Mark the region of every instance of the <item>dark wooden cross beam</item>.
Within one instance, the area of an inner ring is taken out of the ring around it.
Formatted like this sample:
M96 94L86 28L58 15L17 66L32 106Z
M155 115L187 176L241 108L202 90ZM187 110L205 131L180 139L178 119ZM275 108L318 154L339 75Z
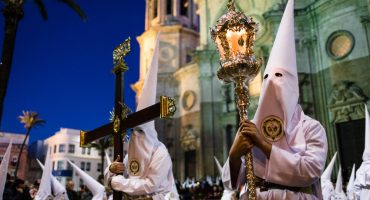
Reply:
M133 113L122 119L121 126L122 129L125 130L132 128L145 123L154 119L158 117L163 118L170 118L173 114L175 110L175 106L173 98L168 97L164 96L160 96L160 102L159 102L151 106L137 112ZM87 132L83 131L80 132L80 146L85 146L90 143L98 139L106 136L113 131L116 123L112 122Z
M125 137L127 129L132 128L152 120L158 117L165 118L171 118L174 114L176 110L175 102L173 98L161 96L160 102L135 113L128 115L129 112L127 108L123 103L124 102L123 95L123 73L128 70L127 64L124 62L124 58L130 51L130 38L128 38L113 51L114 68L112 72L116 75L115 88L115 99L114 116L112 122L88 132L82 131L80 133L80 146L82 147L98 139L113 133L114 147L114 158L120 155L119 163L123 161L123 138ZM113 200L122 200L122 192L113 191Z

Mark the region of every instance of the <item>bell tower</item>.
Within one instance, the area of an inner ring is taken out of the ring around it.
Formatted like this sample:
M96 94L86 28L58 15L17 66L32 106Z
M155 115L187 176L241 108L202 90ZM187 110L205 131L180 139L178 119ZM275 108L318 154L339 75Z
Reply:
M185 170L183 157L184 153L178 148L180 139L180 135L183 126L182 117L180 113L180 101L181 85L178 79L176 79L176 75L180 71L186 70L188 65L194 63L193 58L193 53L199 45L199 17L197 13L197 6L193 0L146 0L145 31L137 39L140 46L140 71L139 80L131 86L136 93L136 99L140 96L143 84L150 64L154 49L155 42L158 32L160 35L159 60L157 86L157 101L159 101L159 96L163 95L173 97L176 99L178 111L176 113L173 120L156 120L156 129L158 133L158 139L162 141L166 146L173 159L173 166L176 177L183 176L183 172Z
M180 24L184 26L192 29L197 30L198 26L198 22L194 0L146 0L146 12L145 31L153 27L160 25L171 25Z
M199 18L197 14L197 7L194 2L194 0L146 0L145 30L143 34L137 37L140 47L140 76L139 81L132 85L132 89L136 92L136 98L140 94L143 82L145 78L153 53L156 37L159 31L161 33L160 38L159 66L158 73L158 78L157 95L163 95L172 96L176 95L176 86L173 76L172 78L173 73L188 63L192 62L192 57L191 55L198 45L199 37L198 29L199 25Z

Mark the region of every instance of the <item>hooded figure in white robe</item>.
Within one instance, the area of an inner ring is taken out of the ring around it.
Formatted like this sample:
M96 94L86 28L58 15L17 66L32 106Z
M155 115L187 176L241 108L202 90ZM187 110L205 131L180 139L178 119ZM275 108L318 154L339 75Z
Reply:
M347 189L347 196L348 200L356 200L356 196L354 192L354 188L355 174L355 164L353 164L353 168L352 169L350 178L348 183L347 186L346 191Z
M333 184L331 180L331 177L334 165L336 160L337 152L335 152L330 162L323 173L321 177L321 184L323 200L330 200L333 198L334 198L335 193Z
M7 174L8 170L9 162L11 151L12 145L12 141L10 141L0 165L0 198L4 197L3 196L4 191L7 178Z
M335 200L347 200L347 197L343 190L342 175L341 166L339 166L339 170L338 171L336 184L335 191Z
M224 189L223 194L221 198L221 200L237 200L237 199L236 195L237 196L235 191L231 190L230 190L226 187L224 185ZM221 176L222 174L222 167L220 163L216 157L214 156L215 161L219 172L220 174Z
M72 167L74 171L74 173L77 173L83 181L86 186L91 192L93 195L92 200L104 200L108 198L106 198L105 187L92 177L88 174L82 170L72 162L69 160L67 160L68 162Z
M48 200L53 199L51 188L51 169L50 152L50 148L47 148L47 152L45 161L45 165L43 171L41 180L39 188L35 197L35 200Z
M54 199L57 200L69 200L65 187L52 175L51 176L51 185L53 193L55 197ZM38 163L42 169L43 171L44 169L44 165L37 159L36 159ZM50 160L45 160L45 164L47 162L50 162Z
M260 148L255 145L252 150L254 161L254 171L255 175L266 182L281 186L268 188L265 192L257 188L257 199L321 199L320 177L324 169L327 153L327 142L325 130L319 122L305 115L301 107L298 103L299 93L295 46L294 25L294 0L289 0L285 9L267 65L264 74L259 103L253 122L260 135L254 139L263 137L264 144L268 144L271 149L269 152L269 159L266 155ZM223 173L222 178L225 186L239 188L237 184L231 183L230 164L230 158L223 167ZM246 179L242 172L245 168L241 166L238 180L239 179ZM247 137L239 133L234 142L239 142L240 138ZM247 193L240 198L247 197ZM244 133L250 134L248 130ZM235 170L231 172L235 175ZM245 184L245 180L241 181Z
M363 158L362 156L363 161L360 167L357 171L356 173L356 177L354 185L354 191L357 197L357 199L370 199L370 119L369 115L366 104L365 107L365 148L363 154Z
M172 167L172 161L165 145L158 140L155 128L154 121L151 121L134 128L129 142L128 155L124 158L124 163L128 176L116 175L111 178L110 186L117 191L121 191L135 198L135 196L150 196L153 200L166 199L179 199L173 176ZM152 58L138 103L137 112L156 103L157 73L158 69L159 47L159 35L158 33ZM105 172L105 180L109 179L112 175L108 166Z

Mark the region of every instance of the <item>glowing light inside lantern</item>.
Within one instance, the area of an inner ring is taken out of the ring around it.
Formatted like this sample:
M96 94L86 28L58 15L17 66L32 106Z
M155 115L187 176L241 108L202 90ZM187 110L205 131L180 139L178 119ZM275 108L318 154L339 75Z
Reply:
M247 50L247 33L245 29L241 29L240 31L228 30L227 29L226 37L229 47L231 55L235 60L237 58L239 54L245 54Z

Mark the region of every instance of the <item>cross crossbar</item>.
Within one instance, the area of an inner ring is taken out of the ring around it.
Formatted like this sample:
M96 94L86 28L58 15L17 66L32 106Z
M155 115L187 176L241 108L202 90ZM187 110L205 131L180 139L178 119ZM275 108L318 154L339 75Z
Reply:
M154 119L158 117L163 118L171 118L176 110L175 103L174 99L166 96L161 96L159 102L151 106L134 113L127 116L127 118L122 119L121 125L123 130L129 129L145 123ZM106 136L113 133L114 127L114 122L112 122L97 128L91 131L86 132L81 130L80 133L80 146L82 147L98 139Z

